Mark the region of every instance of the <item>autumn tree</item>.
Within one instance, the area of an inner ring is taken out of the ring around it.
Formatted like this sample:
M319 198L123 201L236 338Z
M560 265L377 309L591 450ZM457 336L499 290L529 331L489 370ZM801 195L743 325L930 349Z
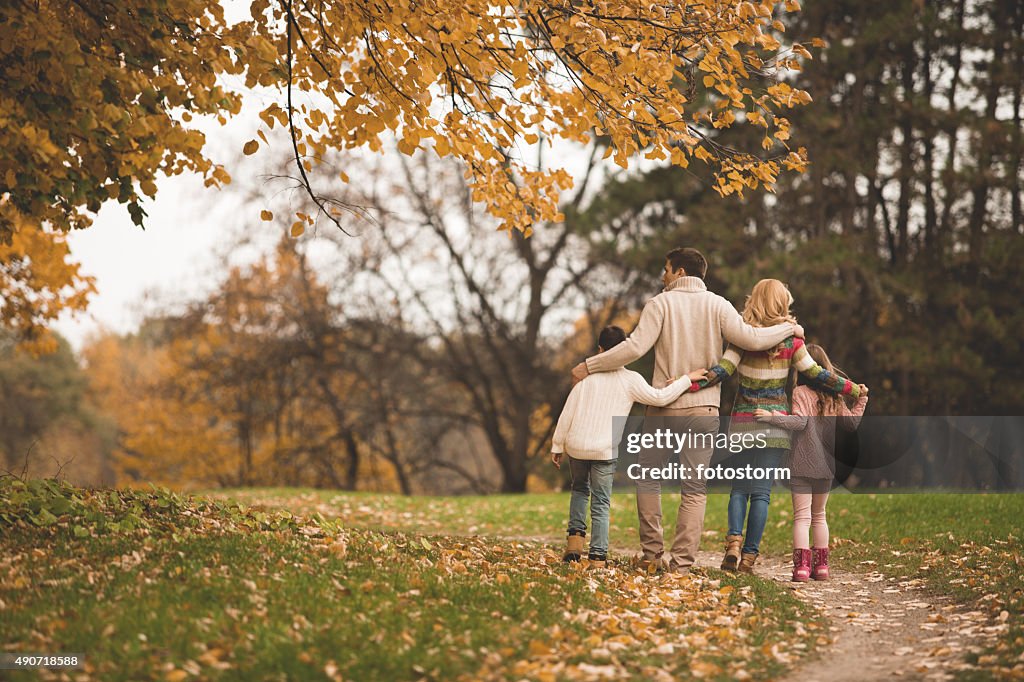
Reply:
M324 215L333 220L346 204L332 197L332 184L312 173L327 150L366 147L375 151L393 137L405 153L421 148L459 159L468 170L472 195L507 227L530 232L533 223L560 220L559 196L573 181L563 167L538 168L515 149L551 139L585 142L598 135L607 139L606 153L624 167L636 153L685 167L694 157L709 165L722 195L774 184L783 168L802 170L807 162L803 149L789 150L787 109L810 101L807 93L791 87L783 76L809 53L803 45L782 46L775 2L696 0L680 4L584 3L544 0L507 5L481 0L383 3L348 0L308 3L256 1L247 20L231 23L220 4L188 0L93 3L69 0L5 3L0 10L0 195L8 208L0 213L0 243L10 246L18 223L60 231L87 226L104 201L124 203L136 224L144 225L143 197L154 197L159 176L200 172L212 186L231 180L225 168L207 157L197 122L201 116L223 121L240 110L245 93L254 87L273 100L260 114L266 127L284 126L290 132L295 174L312 199L314 210L296 215L294 234ZM745 123L764 132L763 148L741 149L716 144L711 131ZM266 137L261 129L244 148L253 154ZM694 107L696 93L714 93ZM787 12L799 8L795 1L785 2Z
M669 243L698 245L710 258L709 286L739 303L757 279L774 276L788 282L796 297L796 310L810 337L826 346L833 359L873 387L872 408L882 414L1018 414L1021 408L1020 380L1021 286L1015 263L1024 257L1024 222L1021 218L1022 98L1024 91L1024 5L970 0L922 6L909 0L878 8L859 3L816 3L790 18L792 32L823 36L830 45L795 78L794 86L816 93L815 101L791 114L793 136L817 141L808 174L779 181L775 196L749 196L744 202L711 201L701 179L676 169L659 169L607 185L590 212L600 223L641 220L643 239L622 245L620 263L648 272ZM751 143L749 128L718 131L720 144L740 146Z
M800 66L795 56L811 57L800 43L784 49L776 33L783 29L773 1L731 3L700 0L679 4L582 3L542 0L506 5L486 1L414 3L344 2L295 5L263 1L250 7L256 24L268 27L284 50L284 79L279 60L252 62L245 74L248 85L283 85L287 101L270 104L260 115L268 127L287 126L292 136L296 168L304 186L310 187L308 174L328 150L367 146L376 151L393 134L404 154L423 147L459 160L466 166L474 201L483 201L504 227L529 231L535 222L560 221L559 197L573 182L563 167L537 168L530 158L512 151L548 138L586 143L598 135L608 138L605 153L625 168L636 152L686 168L692 157L707 163L715 175L714 187L723 195L774 184L783 167L802 171L807 160L803 149L788 150L789 122L780 112L809 101L808 93L792 88L781 75ZM709 133L740 122L763 129L764 144L745 150L717 145ZM309 192L319 210L329 216L336 212L328 194ZM295 105L293 91L319 94L312 105ZM313 223L316 216L303 212L294 228ZM692 103L697 92L715 93L696 108ZM800 8L797 2L785 2L788 12Z
M111 483L109 460L109 423L86 397L86 379L67 341L55 333L51 338L55 347L52 352L36 356L25 351L13 332L0 332L0 471L18 476L62 475L79 484Z
M8 243L0 243L0 325L15 334L21 348L36 354L58 350L58 341L46 327L65 310L84 310L88 303L88 297L95 291L93 278L83 275L78 264L72 262L65 236L51 228L44 228L14 214L7 201L0 197L0 216L9 216L11 230Z
M430 410L419 390L434 394L432 380L418 371L406 349L423 341L419 337L395 329L380 316L365 316L334 299L309 262L301 244L283 234L273 251L250 265L232 267L212 293L164 316L147 318L136 335L107 335L93 341L85 350L91 392L118 424L116 461L123 483L151 480L178 486L297 485L410 493L425 490L440 491L428 477L433 463L438 460L438 445L456 433L454 420Z
M791 55L810 55L799 43L783 51L774 1L727 3L714 0L643 6L622 2L576 4L547 0L505 5L487 1L414 3L257 1L250 6L251 19L230 24L221 5L188 0L93 4L66 0L8 4L2 9L3 85L0 176L18 211L34 222L49 222L60 228L83 227L108 197L126 203L136 222L143 223L140 195L154 195L156 175L195 171L207 174L212 185L228 180L226 173L203 155L203 136L188 125L195 115L229 116L240 109L242 92L225 87L219 75L243 75L246 87L282 88L285 97L262 111L266 125L284 124L292 130L298 172L303 175L325 150L363 146L379 149L384 131L397 134L402 151L412 151L428 140L440 156L454 155L471 169L475 195L514 228L557 216L558 191L572 183L564 170L538 171L500 151L550 136L586 142L594 133L609 137L608 153L624 166L637 151L684 166L693 155L717 171L723 194L774 182L782 164L803 168L802 152L768 158L716 145L705 133L745 119L776 140L787 140L788 122L777 113L809 99L777 77L795 64ZM693 110L690 104L696 90L717 91L716 105ZM298 91L318 95L316 106L294 105Z
M231 49L243 34L227 27L221 4L191 0L164 2L145 0L122 3L100 3L45 0L41 2L11 2L0 5L0 124L0 195L7 195L14 211L32 225L48 224L61 231L88 226L103 202L111 198L126 204L136 224L143 224L142 196L155 196L157 177L191 171L206 173L212 182L227 181L227 175L203 155L204 136L188 125L194 115L228 116L240 110L241 94L223 89L217 82L218 74L243 72L244 45ZM9 212L0 219L0 242L9 243L15 226Z
M605 254L637 227L632 221L600 228L584 219L581 209L586 191L601 181L603 147L595 143L586 153L587 164L578 187L561 206L566 220L541 226L532 236L495 230L499 222L472 201L472 189L458 164L423 153L347 161L349 169L362 179L358 192L354 186L344 199L367 208L367 219L349 220L344 226L359 233L357 240L324 231L309 243L322 249L323 279L344 295L345 307L369 318L375 315L417 340L394 352L421 388L415 393L421 411L472 425L485 439L483 446L500 468L502 490L522 492L548 442L554 421L570 387L565 372L580 359L563 343L565 332L581 321L577 352L591 353L598 330L628 306L656 291L649 277L617 268ZM439 471L456 467L457 463L434 459L431 465ZM391 409L401 417L412 412L399 404Z
M58 345L59 352L38 361L18 351L11 334L5 333L0 338L0 394L4 403L0 409L0 430L5 470L12 471L29 454L34 442L38 440L50 425L63 416L75 413L84 387L84 382L67 342L61 339Z

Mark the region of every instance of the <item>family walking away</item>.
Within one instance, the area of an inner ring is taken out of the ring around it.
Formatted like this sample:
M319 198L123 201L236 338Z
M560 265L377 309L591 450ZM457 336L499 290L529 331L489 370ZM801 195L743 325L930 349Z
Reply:
M590 566L603 567L607 559L610 499L620 433L613 433L613 417L627 416L635 401L646 404L643 435L663 434L666 429L711 437L671 441L648 437L638 452L639 471L666 469L676 463L681 471L709 471L718 433L722 382L736 374L739 386L730 413L729 438L751 444L736 450L723 466L736 470L732 480L728 509L728 534L721 569L753 573L766 523L775 472L789 469L794 507L793 581L829 578L825 507L834 476L833 452L836 425L855 430L866 406L868 389L839 372L820 346L804 343L804 330L792 313L793 297L786 284L774 279L761 280L752 289L741 315L726 299L706 289L707 260L697 249L681 248L667 253L662 279L665 289L645 305L635 328L628 338L618 326L603 329L598 344L599 353L573 368L574 385L555 429L551 459L559 468L564 454L568 456L572 487L565 561L581 561L584 550L588 501L591 519ZM666 555L662 525L660 476L635 476L642 570L687 573L695 560L703 530L708 476L678 477L681 494L674 538ZM623 368L654 348L653 388L638 374ZM746 476L739 473L760 469L768 475Z

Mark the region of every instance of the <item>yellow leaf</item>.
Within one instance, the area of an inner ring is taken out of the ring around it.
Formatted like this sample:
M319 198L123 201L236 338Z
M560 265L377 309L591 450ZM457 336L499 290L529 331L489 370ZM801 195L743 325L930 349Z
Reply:
M290 232L291 236L295 238L300 237L304 233L305 229L305 225L304 221L297 221L291 225Z
M252 155L257 151L259 147L259 143L255 140L250 140L244 145L243 150L244 155Z
M551 648L545 641L535 639L530 641L528 649L531 656L544 656L551 653Z
M411 157L417 148L417 143L407 138L403 138L398 141L397 146L400 152Z
M263 221L269 221L273 220L273 213L268 210L262 210L260 216Z

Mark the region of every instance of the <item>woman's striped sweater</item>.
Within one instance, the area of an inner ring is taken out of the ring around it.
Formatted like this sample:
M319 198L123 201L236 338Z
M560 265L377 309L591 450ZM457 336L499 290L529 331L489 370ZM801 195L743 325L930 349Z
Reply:
M739 373L739 386L730 419L732 433L766 434L767 447L790 448L790 432L777 426L754 421L753 412L757 408L789 414L790 402L785 390L790 369L794 368L816 386L832 392L857 398L860 390L858 385L819 366L807 352L804 340L796 337L789 337L770 351L746 351L729 346L717 365L708 370L712 377L692 384L690 391L716 385L735 373Z

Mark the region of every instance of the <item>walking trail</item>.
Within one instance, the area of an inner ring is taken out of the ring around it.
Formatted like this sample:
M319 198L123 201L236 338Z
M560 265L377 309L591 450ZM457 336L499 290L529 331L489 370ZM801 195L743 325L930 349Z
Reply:
M980 610L972 610L946 597L929 593L921 580L911 576L891 577L875 570L875 562L862 562L855 566L832 565L830 581L791 582L792 565L788 558L762 556L755 570L759 577L778 582L828 618L831 642L795 665L791 672L795 679L826 679L833 682L880 680L949 680L959 671L974 668L964 659L968 654L981 652L985 647L994 643L1001 628L992 625L989 616ZM719 552L699 551L695 568L717 568L722 560ZM554 536L516 536L516 540L549 544L562 541Z
M900 578L888 577L875 570L872 561L851 567L833 566L830 581L791 582L791 562L775 557L767 557L756 567L759 576L779 582L829 618L832 643L812 658L795 665L796 679L826 679L834 682L889 679L928 680L951 679L958 670L972 667L963 659L967 653L976 652L994 641L999 628L991 626L987 615L980 611L967 609L946 598L925 592L921 580L909 576ZM721 559L718 553L700 552L698 566L717 567Z

